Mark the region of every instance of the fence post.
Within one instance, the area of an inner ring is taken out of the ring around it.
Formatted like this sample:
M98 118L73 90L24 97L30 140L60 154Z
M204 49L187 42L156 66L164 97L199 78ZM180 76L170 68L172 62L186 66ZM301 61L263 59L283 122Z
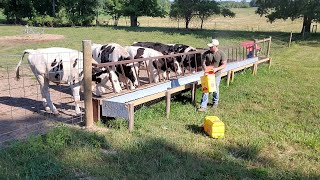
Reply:
M292 37L293 31L291 31L289 41L288 47L290 48L291 46Z
M272 37L270 35L269 40L267 53L267 57L269 57L270 53L271 43Z
M253 57L256 57L257 55L257 41L259 40L255 39L254 38L253 52Z
M85 124L86 128L90 128L93 124L93 113L92 94L91 86L92 80L92 55L91 44L91 40L84 40L82 41L83 49L83 62L84 68L83 66L84 76L84 90L85 118L86 123Z

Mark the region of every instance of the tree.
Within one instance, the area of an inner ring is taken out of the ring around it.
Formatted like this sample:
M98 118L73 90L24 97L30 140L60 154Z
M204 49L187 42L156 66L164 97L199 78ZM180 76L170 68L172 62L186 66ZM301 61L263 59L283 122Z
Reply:
M196 5L198 0L176 0L172 3L171 7L170 16L171 18L179 20L180 19L184 19L185 21L185 28L188 29L189 24L192 18L194 17L196 9Z
M123 5L124 7L125 0L106 0L104 9L105 9L106 12L111 15L114 22L114 26L117 26L118 24L118 22L120 18L123 14Z
M210 0L176 0L172 3L171 7L170 16L173 19L184 19L185 23L185 28L188 29L189 24L193 17L199 17L201 20L201 29L203 26L203 22L211 16L215 14L220 14L226 17L228 16L233 17L235 16L235 13L224 7L221 7L217 2Z
M126 0L123 7L123 15L126 16L130 16L131 27L136 27L138 26L138 22L137 18L140 16L162 17L165 17L166 13L163 7L160 7L158 3L158 0Z
M205 0L203 0L198 3L196 7L197 15L200 18L201 22L201 28L202 30L203 26L204 21L208 19L213 14L218 14L220 13L220 9L218 5L215 1Z
M30 0L8 0L4 2L4 14L6 15L7 21L9 21L13 20L15 24L20 23L21 23L23 18L27 18L30 19L34 16L35 12L35 11L32 5L32 1Z
M52 17L54 17L56 16L56 12L59 12L60 8L61 8L59 0L33 0L33 6L36 11L38 15L48 15ZM50 5L50 6L48 5L49 3Z
M72 24L75 25L87 25L91 24L95 17L95 10L98 8L99 2L98 0L61 0L64 8L65 8L67 15L67 17Z
M256 3L257 0L251 0L249 4L250 4L250 7L256 7L257 6Z
M271 23L275 21L277 19L283 19L285 20L289 18L293 21L294 20L299 18L303 18L303 24L301 32L305 31L306 32L310 32L312 22L320 22L320 1L318 0L285 0L287 1L281 0L257 0L256 4L258 5L258 9L256 11L257 14L260 14L260 16L265 15Z

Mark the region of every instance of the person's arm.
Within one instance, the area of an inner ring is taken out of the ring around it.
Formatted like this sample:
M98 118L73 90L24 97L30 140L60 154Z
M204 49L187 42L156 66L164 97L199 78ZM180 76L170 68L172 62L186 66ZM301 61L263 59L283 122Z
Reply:
M226 67L227 63L226 59L225 61L222 61L220 66L216 68L214 68L214 72L220 71Z

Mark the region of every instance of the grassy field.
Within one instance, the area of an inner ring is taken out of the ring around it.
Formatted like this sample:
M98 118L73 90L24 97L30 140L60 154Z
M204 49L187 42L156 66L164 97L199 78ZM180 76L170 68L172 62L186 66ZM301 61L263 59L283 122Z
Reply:
M205 113L198 113L190 101L190 93L186 92L180 96L175 96L172 101L170 119L165 119L165 102L161 101L151 106L144 106L135 112L135 132L128 133L126 121L119 119L111 121L106 124L100 122L94 132L81 130L77 127L61 126L40 137L32 137L24 142L15 142L9 147L0 151L0 179L320 179L320 173L320 103L319 99L320 89L320 36L312 33L303 39L295 33L293 47L287 48L288 37L291 27L280 23L284 30L250 32L245 30L249 23L236 18L223 20L227 23L239 23L238 29L198 30L178 30L173 28L147 27L136 28L122 27L52 28L45 29L45 33L65 35L65 39L55 42L0 44L0 56L6 55L21 54L23 49L40 47L59 46L81 49L81 40L90 39L97 43L112 42L127 45L135 41L153 41L188 44L197 47L205 47L212 37L219 38L222 46L238 43L242 41L272 36L273 40L271 55L274 64L270 70L264 65L258 66L258 76L251 76L251 69L236 74L234 83L227 87L224 79L220 87L221 101L218 110L209 110ZM226 125L225 138L216 140L208 137L200 127L206 115L218 115ZM0 26L0 36L18 35L22 34L23 26ZM253 16L244 11L238 17ZM264 19L251 21L250 24L261 23ZM198 90L197 100L199 104L201 94ZM1 64L8 63L8 60L0 59ZM19 59L12 59L12 63L16 63Z

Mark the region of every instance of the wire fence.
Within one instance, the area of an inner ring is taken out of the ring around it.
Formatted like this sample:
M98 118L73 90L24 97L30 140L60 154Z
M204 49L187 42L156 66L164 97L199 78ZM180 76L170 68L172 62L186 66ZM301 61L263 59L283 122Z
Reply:
M41 134L58 122L69 123L80 123L84 120L82 115L75 115L74 106L74 101L72 96L70 93L70 89L67 85L50 83L50 90L51 98L60 113L59 115L54 115L45 111L42 102L42 97L39 84L31 70L28 62L24 60L20 68L21 79L17 82L15 69L22 55L8 55L6 56L0 56L0 125L0 147L10 140L24 138L32 134Z

